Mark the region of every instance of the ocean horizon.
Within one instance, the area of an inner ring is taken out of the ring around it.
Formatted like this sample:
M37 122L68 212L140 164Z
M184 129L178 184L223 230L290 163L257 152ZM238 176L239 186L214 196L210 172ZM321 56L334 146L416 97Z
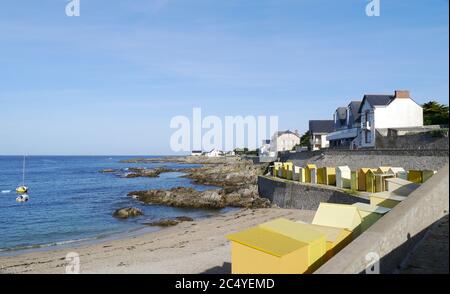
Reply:
M22 184L22 172L23 156L0 156L0 232L2 236L0 243L0 255L26 250L51 247L109 238L138 231L149 227L144 224L159 219L180 216L187 216L195 219L209 217L225 212L230 209L212 210L168 207L163 205L145 205L126 195L131 191L155 189L168 189L176 187L190 187L200 190L217 189L214 187L194 184L191 180L183 177L184 173L176 172L164 173L156 178L125 178L128 168L135 167L155 168L164 166L170 168L191 168L200 166L195 164L163 163L151 163L139 164L121 163L122 160L141 157L151 158L163 156L129 155L125 156L109 155L100 156L96 155L74 155L66 156L62 155L44 156L35 155L26 157L25 184L29 189L30 200L25 203L16 203L15 188ZM144 216L122 220L114 218L112 214L117 209L131 206L143 210ZM115 173L100 173L104 169L115 169Z

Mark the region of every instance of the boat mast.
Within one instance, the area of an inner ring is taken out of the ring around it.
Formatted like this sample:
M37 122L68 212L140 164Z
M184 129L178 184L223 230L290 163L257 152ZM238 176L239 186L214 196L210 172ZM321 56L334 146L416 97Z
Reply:
M25 156L24 154L23 161L23 174L22 185L25 186Z

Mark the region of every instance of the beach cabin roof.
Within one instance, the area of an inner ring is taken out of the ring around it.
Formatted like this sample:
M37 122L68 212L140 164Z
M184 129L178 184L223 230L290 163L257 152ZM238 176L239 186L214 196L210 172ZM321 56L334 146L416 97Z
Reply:
M317 166L314 164L308 164L307 163L306 168L311 169L317 169Z
M299 223L295 222L282 218L261 224L259 227L264 229L278 233L299 241L307 243L311 243L316 241L321 238L325 238L325 235L312 229L306 224Z
M285 236L281 234L277 233L258 227L254 227L238 233L228 235L227 238L231 241L247 246L274 256L281 257L290 253L303 247L308 246L308 244Z
M391 209L384 207L357 202L351 205L354 206L358 208L361 211L380 214L385 214L391 210Z
M338 240L338 239L342 239L342 236L343 232L350 232L345 229L338 228L334 227L317 225L313 224L313 228L319 232L323 233L325 235L327 243L328 242L334 242Z
M377 173L389 173L389 169L390 171L391 167L382 166L384 167L380 167L377 169Z
M386 191L385 192L373 193L371 197L375 197L377 198L389 200L402 201L406 199L408 197L398 195L393 193L394 192Z
M369 171L374 170L376 169L368 168L361 168L357 170L359 171L357 172L363 172L361 173L367 174Z
M386 181L400 185L405 185L414 184L413 182L400 178L390 178L386 179ZM420 185L416 184L417 187Z
M404 168L400 167L391 167L389 170L390 173L394 173L395 174L401 172L406 172Z
M353 230L361 224L362 218L358 210L355 206L341 204L327 203L320 203L319 207L314 217L312 224L325 226L329 226L339 228Z
M340 166L336 167L336 170L343 171L350 171L351 173L351 170L349 166Z
M385 180L389 183L393 183L402 186L393 191L388 191L391 193L395 195L402 196L407 196L410 194L420 186L419 184L409 181L399 178L390 178Z

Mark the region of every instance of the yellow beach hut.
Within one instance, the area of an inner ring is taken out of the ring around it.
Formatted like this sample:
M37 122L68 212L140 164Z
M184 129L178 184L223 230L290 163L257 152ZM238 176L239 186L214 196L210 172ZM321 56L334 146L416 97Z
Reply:
M317 166L313 164L307 164L305 170L305 175L306 183L311 183L316 184L317 182Z
M269 230L258 227L254 227L238 233L228 235L227 237L231 242L231 250L232 274L300 274L304 273L308 270L309 256L308 252L309 248L308 244Z
M391 210L390 208L372 205L364 203L358 203L360 202L352 204L352 205L357 207L362 217L361 230L363 232L366 230L378 220L385 214Z
M386 179L393 178L395 177L395 174L389 172L390 168L391 167L381 167L377 169L378 170L374 173L375 179L375 191L373 192L383 192L387 190L386 187Z
M298 223L282 218L258 225L259 227L269 231L271 231L304 243L308 244L308 263L307 265L310 270L316 269L322 262L323 257L326 253L326 235L313 229L310 225Z
M305 169L301 167L297 166L294 166L293 181L305 182Z
M273 173L272 175L275 177L278 177L279 176L279 172L282 167L282 163L280 162L274 162Z
M347 166L340 166L336 168L336 186L339 188L346 189L350 189L351 187L351 169Z
M395 175L395 177L402 179L407 180L407 174L406 170L400 167L393 167L389 169L389 173L391 173Z
M358 175L357 173L358 181L358 190L361 191L366 191L366 179L367 173L372 169L368 168L362 168L358 169Z
M317 231L324 234L326 238L326 246L327 252L324 261L329 259L335 255L347 245L352 241L352 232L346 229L324 226L312 224L312 228Z
M375 175L376 169L369 169L366 174L365 179L365 191L373 193L375 193L376 190L375 185L375 180L376 182Z
M291 162L285 162L284 164L283 162L282 173L282 177L285 179L292 180L293 172L293 163Z
M361 223L362 219L358 209L354 206L344 204L326 203L320 203L319 207L315 214L312 224L324 226L336 227L337 228L346 229L352 231L356 230Z
M419 184L423 182L422 177L422 171L418 170L409 170L408 173L407 180L412 182L417 183Z
M336 172L335 168L331 167L323 167L317 169L317 182L318 184L327 185L335 185L336 183Z
M325 234L327 239L327 256L329 257L334 255L360 234L362 218L358 210L355 206L341 204L321 203L316 213L312 222L316 229Z

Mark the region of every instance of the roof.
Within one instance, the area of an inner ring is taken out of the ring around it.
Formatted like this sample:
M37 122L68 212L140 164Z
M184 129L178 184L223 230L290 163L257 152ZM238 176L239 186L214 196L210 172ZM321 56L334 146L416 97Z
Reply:
M307 244L268 230L263 229L258 227L254 227L244 231L233 234L228 235L227 238L232 241L252 248L266 253L272 255L279 257L286 255L303 247L309 246Z
M364 203L356 202L358 203L351 204L356 207L360 210L366 212L368 212L380 214L385 214L391 210L392 209L380 206L372 205Z
M380 95L366 94L363 99L358 110L359 114L361 111L361 109L365 101L367 101L372 107L379 106L385 106L391 103L395 98L395 96L393 95Z
M340 107L336 109L336 115L338 120L346 120L347 118L347 108L345 107Z
M370 197L371 199L372 197L389 200L402 201L406 199L407 199L407 197L394 194L393 192L386 191L384 192L373 193Z
M330 133L334 131L334 121L332 120L310 120L309 123L309 131L312 133Z
M362 101L351 101L349 105L352 115L355 121L357 121L360 117L359 109L362 103Z
M314 225L312 225L314 229L324 234L325 234L327 242L334 242L340 238L343 232L346 232L346 230L344 229L332 227L316 225L312 224Z
M319 207L313 219L312 224L335 227L345 229L353 230L361 224L362 219L357 207L349 205L328 203L320 203Z
M325 243L325 235L312 229L311 229L310 225L298 223L282 218L258 225L259 227L273 232L278 233L296 240L310 244L322 238Z
M279 131L276 133L277 137L278 137L285 134L291 134L295 135L300 138L300 135L298 133L290 131L291 130L286 130L288 131Z

